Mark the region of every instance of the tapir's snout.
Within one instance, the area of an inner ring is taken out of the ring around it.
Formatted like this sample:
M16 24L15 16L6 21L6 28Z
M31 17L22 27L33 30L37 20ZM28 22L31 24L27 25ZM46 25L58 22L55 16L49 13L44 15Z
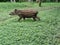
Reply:
M16 15L14 14L16 13L13 12L9 13L9 15Z
M11 15L12 15L12 11L11 13L8 14Z

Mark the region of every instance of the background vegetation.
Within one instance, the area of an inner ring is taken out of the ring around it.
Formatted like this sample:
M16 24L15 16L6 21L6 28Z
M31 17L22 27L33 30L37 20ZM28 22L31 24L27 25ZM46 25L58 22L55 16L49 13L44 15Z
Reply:
M21 2L27 1L25 2L30 1L39 1L37 0L0 0L0 2L8 2L13 1L20 2L23 1ZM40 0L43 2L60 2L60 0Z

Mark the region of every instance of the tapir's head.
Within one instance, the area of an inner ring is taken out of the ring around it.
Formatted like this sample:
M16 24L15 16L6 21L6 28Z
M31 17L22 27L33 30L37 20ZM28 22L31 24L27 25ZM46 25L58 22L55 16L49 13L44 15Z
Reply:
M10 15L17 15L17 9L14 10L14 11L9 14Z

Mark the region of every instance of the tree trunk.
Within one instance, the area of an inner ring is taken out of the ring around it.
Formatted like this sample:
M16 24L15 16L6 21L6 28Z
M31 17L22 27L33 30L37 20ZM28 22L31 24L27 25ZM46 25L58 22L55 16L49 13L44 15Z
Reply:
M33 2L33 0L28 0L28 2Z
M31 0L28 0L28 2L31 2Z
M11 0L10 0L10 2L14 2Z
M16 2L16 0L13 1Z
M41 7L41 0L39 0L39 7Z
M58 0L55 1L58 2Z
M16 0L10 0L10 2L16 2Z
M36 0L37 3L39 3L39 0Z

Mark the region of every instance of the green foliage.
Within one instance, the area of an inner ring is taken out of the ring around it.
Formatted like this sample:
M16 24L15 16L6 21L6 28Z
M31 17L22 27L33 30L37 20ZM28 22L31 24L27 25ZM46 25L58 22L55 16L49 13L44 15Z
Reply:
M60 36L59 32L60 34L60 8L52 8L54 7L58 7L60 4L60 3L42 3L42 7L39 7L38 4L33 3L35 4L26 3L20 3L22 4L18 3L0 3L0 45L60 45L59 41L60 43L60 38L56 38L58 36L59 37ZM10 11L11 11L16 8L19 9L24 9L31 8L38 9L39 10L39 14L37 15L42 19L39 21L35 21L35 22L31 19L27 19L25 20L26 21L22 20L19 22L17 22L17 21L19 17L17 16L11 16L9 15ZM23 6L21 5L23 4ZM50 8L51 6L51 10ZM24 6L25 5L27 6Z

